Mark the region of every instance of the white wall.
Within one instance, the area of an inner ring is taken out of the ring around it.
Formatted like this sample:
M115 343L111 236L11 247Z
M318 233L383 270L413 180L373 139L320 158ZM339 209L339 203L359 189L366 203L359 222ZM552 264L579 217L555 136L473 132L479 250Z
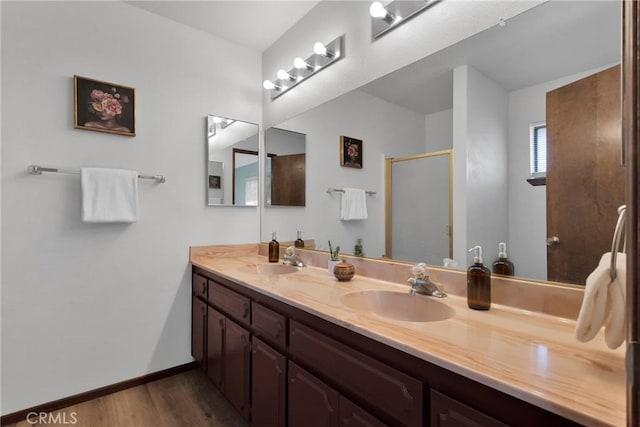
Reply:
M306 57L312 53L313 44L318 41L327 43L343 33L346 37L345 44L346 57L278 98L272 102L267 91L263 91L263 111L265 127L273 126L336 97L357 88L397 69L414 62L494 25L502 18L510 18L545 1L502 1L498 0L468 1L442 1L376 40L371 41L370 1L322 1L263 53L263 79L274 79L279 68L291 69L293 59L298 56Z
M396 157L423 152L425 132L424 116L360 91L353 91L282 124L278 127L306 134L307 161L306 170L306 207L266 207L263 214L262 240L268 240L272 231L277 231L280 240L295 240L296 230L303 230L305 239L314 239L319 246L327 250L327 240L331 238L332 244L341 246L344 252L352 253L356 238L362 237L366 255L375 257L384 254L384 157ZM368 219L361 221L339 221L341 197L340 193L326 194L327 187L340 188L354 187L377 192L375 197L367 197ZM363 140L363 169L340 167L339 150L340 134Z
M490 265L497 256L498 243L508 239L507 166L508 93L500 86L470 66L462 66L454 69L454 192L461 191L462 195L454 194L454 258L460 267L470 265L474 259L472 255L465 252L476 244L483 247L486 266ZM460 188L466 184L466 188Z
M453 140L453 109L450 109L426 115L425 118L426 140L426 152L438 151L452 148Z
M509 93L509 148L508 152L509 172L509 228L508 257L514 262L516 275L543 280L547 280L546 215L546 186L531 186L526 180L530 174L530 151L529 128L532 123L546 120L546 92L610 67L609 65L514 91Z
M2 2L2 327L2 414L11 412L191 361L190 350L190 268L187 249L191 245L249 242L259 239L258 208L209 208L205 206L206 145L204 120L207 113L224 112L226 116L257 123L261 122L260 54L119 2ZM166 184L140 181L140 222L129 225L110 224L96 225L80 223L80 186L78 176L57 174L28 175L25 168L31 163L73 167L88 165L127 168L166 175ZM136 87L137 138L73 129L73 74Z

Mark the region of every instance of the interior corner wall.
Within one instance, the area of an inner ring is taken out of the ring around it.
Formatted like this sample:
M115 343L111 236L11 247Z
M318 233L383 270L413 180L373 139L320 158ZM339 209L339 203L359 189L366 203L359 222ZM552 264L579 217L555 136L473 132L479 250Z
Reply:
M353 253L355 242L358 237L363 238L364 248L366 256L379 257L384 253L384 218L385 195L384 182L384 157L399 157L421 152L424 148L425 132L424 116L361 91L356 90L324 104L282 124L281 128L305 134L307 159L306 168L306 207L273 206L264 208L263 217L262 240L268 240L271 232L276 231L280 240L294 240L296 230L302 230L306 239L314 239L319 248L328 249L327 240L331 240L333 245L340 245L343 253ZM341 193L326 194L327 188L342 188L346 186L377 192L376 196L367 196L368 220L340 221ZM340 135L348 136L363 140L363 169L358 169L340 166Z
M1 2L2 108L2 376L1 413L5 414L142 375L190 362L190 322L191 276L188 254L190 245L254 242L259 238L259 208L206 208L206 115L213 112L255 123L261 123L261 54L120 2ZM100 166L130 169L167 176L164 185L145 180L139 183L140 220L133 224L87 224L80 221L80 183L78 176L58 174L27 175L28 164L68 167ZM136 87L136 138L73 128L73 74Z
M430 152L443 150L452 148L453 140L453 109L449 109L434 113L427 114L425 118L426 124L426 147L425 152Z
M345 57L321 72L298 85L292 90L271 101L269 91L263 91L263 113L265 127L274 126L301 113L346 93L389 73L425 57L481 31L497 24L501 18L508 19L542 3L547 0L532 0L512 1L487 0L483 1L441 1L373 41L371 31L370 2L358 1L321 1L278 40L263 53L263 68L262 79L275 80L278 68L290 69L294 58L300 56L305 57L313 53L312 48L316 41L327 43L340 35L345 34Z
M463 66L454 69L454 195L460 186L464 185L464 200L454 198L454 223L459 227L462 212L466 214L466 230L457 230L466 234L464 238L458 237L458 243L456 247L456 232L454 228L454 258L462 269L473 262L473 255L468 253L463 255L462 251L477 245L483 246L485 264L490 265L497 256L498 243L508 241L509 224L508 219L507 143L508 123L508 93L499 85L470 66ZM459 131L455 129L461 121L466 119L466 123ZM458 108L467 110L455 112ZM464 173L466 181L461 182ZM460 259L465 265L460 265Z

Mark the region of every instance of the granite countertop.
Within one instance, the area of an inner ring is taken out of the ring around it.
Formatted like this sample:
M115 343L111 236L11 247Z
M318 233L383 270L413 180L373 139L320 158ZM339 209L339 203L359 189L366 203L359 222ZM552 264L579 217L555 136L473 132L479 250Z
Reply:
M392 320L369 312L355 312L340 302L343 296L352 292L373 289L407 292L407 286L356 275L350 282L340 282L328 276L325 268L305 267L293 274L273 275L259 274L256 265L267 263L266 257L238 250L219 257L211 253L191 253L191 261L193 265L244 284L249 288L400 350L582 424L593 426L606 425L621 426L626 424L626 376L624 368L624 345L614 351L607 349L601 333L590 343L579 343L574 337L575 321L495 304L487 312L468 309L465 298L450 295L441 301L453 308L457 313L450 319L434 322L412 322Z

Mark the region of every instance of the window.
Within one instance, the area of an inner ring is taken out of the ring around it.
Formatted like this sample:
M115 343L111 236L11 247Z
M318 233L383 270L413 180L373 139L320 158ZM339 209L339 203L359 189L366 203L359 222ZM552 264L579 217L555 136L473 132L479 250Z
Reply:
M547 130L545 121L531 124L530 129L530 178L526 179L532 186L546 185L547 158Z
M253 176L245 179L245 205L249 205L256 206L258 205L258 181L257 176Z
M531 153L531 168L530 172L532 177L542 177L546 176L547 166L547 161L546 157L547 153L547 131L545 122L535 123L531 125L530 137Z

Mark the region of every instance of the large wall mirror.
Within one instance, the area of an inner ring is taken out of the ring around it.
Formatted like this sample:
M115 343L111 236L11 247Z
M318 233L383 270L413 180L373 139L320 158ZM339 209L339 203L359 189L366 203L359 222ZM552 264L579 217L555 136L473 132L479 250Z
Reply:
M259 177L258 124L251 123L215 115L207 115L207 174L206 178L207 198L207 206L257 206L259 198Z
M452 255L459 268L465 268L473 261L466 249L482 244L487 265L497 257L498 242L507 242L509 258L514 262L517 276L583 285L587 273L595 268L601 254L609 251L619 203L623 204L624 184L620 163L621 137L619 102L619 66L621 55L621 4L615 1L585 1L577 2L547 2L432 55L286 121L276 127L306 134L307 176L306 206L303 210L262 212L262 240L266 241L274 230L282 240L294 240L296 230L302 230L324 250L328 239L350 254L360 237L367 257L389 256L408 261L428 260L432 264L443 265L442 255L449 252L444 238L444 250L434 254L419 241L409 242L417 225L409 223L397 233L414 253L386 253L385 185L385 159L408 157L423 153L452 150L453 163L452 224L435 228L443 237L452 232ZM429 175L420 167L405 171L407 185L393 186L393 198L405 201L393 206L391 216L431 222L428 206L448 206L447 191L428 192ZM327 188L354 187L377 193L367 198L368 220L340 221L341 193L327 193ZM539 151L548 155L547 185L531 185L532 169L532 125L547 123L548 148ZM363 169L346 168L340 165L339 139L343 135L363 141ZM593 99L607 99L602 103L590 103ZM552 259L562 251L559 261Z
M306 196L306 135L301 133L279 128L270 128L265 131L265 142L266 152L265 167L266 171L265 198L267 206L305 206Z

